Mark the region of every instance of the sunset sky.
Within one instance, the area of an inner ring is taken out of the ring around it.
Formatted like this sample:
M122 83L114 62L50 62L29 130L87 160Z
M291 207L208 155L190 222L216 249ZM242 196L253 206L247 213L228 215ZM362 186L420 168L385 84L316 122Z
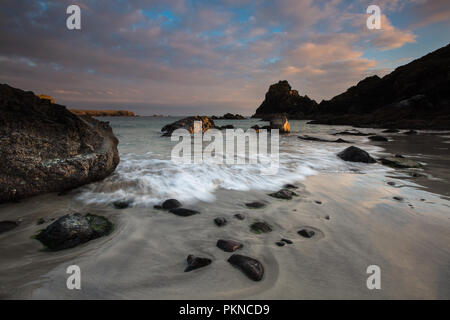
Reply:
M2 0L0 12L0 83L53 96L57 102L72 108L101 109L126 109L142 114L188 115L192 114L219 115L229 112L251 115L260 104L270 84L285 78L302 95L306 94L319 102L342 92L367 76L375 74L382 76L399 66L450 43L450 0L386 0L374 1L314 0L256 1L236 0L184 0L128 1L124 0L78 1L46 1ZM371 4L380 5L382 12L382 30L368 30L366 26L367 8ZM66 7L77 3L81 8L81 30L71 31L66 28Z

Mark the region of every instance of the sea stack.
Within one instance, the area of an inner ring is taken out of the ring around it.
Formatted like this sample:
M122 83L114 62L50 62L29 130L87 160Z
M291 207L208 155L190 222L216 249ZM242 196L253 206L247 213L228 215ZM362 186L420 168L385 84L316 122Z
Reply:
M66 191L96 181L101 180L110 175L115 169L119 162L119 156L117 148L118 141L108 123L99 121L88 116L79 117L69 111L63 106L52 103L50 99L43 99L38 97L32 92L13 88L5 84L0 84L0 203L12 201L44 193Z

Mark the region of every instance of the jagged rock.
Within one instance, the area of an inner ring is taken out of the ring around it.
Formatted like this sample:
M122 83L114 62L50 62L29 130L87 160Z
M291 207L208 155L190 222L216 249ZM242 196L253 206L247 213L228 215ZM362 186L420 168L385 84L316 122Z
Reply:
M233 252L237 250L242 248L244 246L240 243L232 240L218 240L216 246L226 252Z
M168 211L176 215L185 217L190 216L197 214L200 214L200 212L194 210L183 208L173 208L175 209L171 209Z
M254 223L250 225L250 230L253 232L258 234L271 232L273 230L271 226L266 222L262 221L257 221L259 222L254 222Z
M419 168L423 166L419 163L413 160L405 158L404 157L400 155L396 155L395 157L389 157L381 158L380 161L383 165L389 166L395 168Z
M290 190L285 188L286 189L282 189L274 193L269 194L269 196L274 197L280 199L291 200L293 196L297 196L298 195L294 192Z
M68 214L59 218L45 229L40 232L34 237L51 250L59 250L71 248L89 241L109 234L113 228L113 224L104 217L90 214L82 215L78 213Z
M375 76L368 77L349 89L345 92L334 97L330 100L321 102L316 113L310 118L316 119L310 123L336 125L352 125L368 127L393 127L401 129L441 129L446 130L450 129L450 73L449 68L443 67L450 65L450 43L444 47L437 50L396 69L382 78Z
M99 121L90 117L78 117L67 110L64 106L53 104L48 99L40 99L32 93L13 88L5 84L0 84L0 203L12 201L44 193L68 190L96 181L102 180L114 171L119 162L119 156L117 148L118 141L108 123Z
M388 140L386 137L378 135L373 135L375 136L369 136L368 139L372 141L385 142L389 141Z
M211 264L212 260L208 258L197 257L193 255L188 255L187 260L188 266L185 268L184 272L187 272L204 267L210 264Z
M0 234L1 234L5 232L9 231L15 228L19 225L17 222L13 221L0 221Z
M233 254L228 260L230 264L238 268L251 279L255 281L259 281L263 278L264 272L264 268L262 264L258 260L245 256L237 254Z
M265 96L265 99L252 117L255 118L263 118L269 115L282 113L287 114L290 119L303 119L316 111L317 103L305 95L304 97L300 96L297 90L293 90L287 81L283 80L271 85Z
M377 161L371 157L367 152L359 148L352 146L347 148L339 153L338 152L338 157L345 161L357 162L370 163L374 163Z
M178 200L174 199L167 199L169 200L164 201L162 205L162 208L166 210L174 209L177 208L181 207L181 203Z
M215 224L220 227L225 225L227 224L227 220L223 217L218 217L214 219Z
M173 131L180 129L184 129L188 130L191 134L199 132L203 133L210 129L215 128L214 122L211 118L204 116L191 116L174 122L170 124L164 126L160 131L163 132L163 136L171 136ZM196 127L193 123L197 121L202 123L201 128L200 126Z
M135 113L130 111L122 110L88 110L70 109L69 111L79 116L103 117L136 117Z
M215 120L242 120L246 118L239 114L235 114L227 113L221 117L219 116L212 116L212 119Z

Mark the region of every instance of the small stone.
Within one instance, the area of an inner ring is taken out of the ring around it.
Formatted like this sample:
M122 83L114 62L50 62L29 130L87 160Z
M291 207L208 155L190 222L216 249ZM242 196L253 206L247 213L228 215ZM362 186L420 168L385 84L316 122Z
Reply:
M258 260L245 256L237 254L233 254L228 260L230 264L238 268L251 279L255 281L259 281L263 278L264 272L264 268L262 264Z
M284 246L285 244L285 242L279 241L275 243L277 244L276 245L280 247Z
M39 218L36 223L37 225L41 225L45 223L45 219L43 218Z
M175 208L168 211L176 215L185 217L190 216L201 213L199 212L194 210L182 208Z
M267 233L272 231L273 230L271 226L267 223L263 221L261 222L257 222L253 223L250 227L251 231L252 231L259 234L262 233Z
M244 220L245 218L245 216L243 214L239 213L238 213L234 215L235 218L239 220Z
M201 268L210 264L211 264L212 260L207 258L197 257L193 255L189 255L187 258L187 261L188 265L185 269L184 272L188 272L193 270Z
M384 133L397 133L400 131L397 129L387 129L382 131Z
M267 205L264 203L260 202L256 201L256 202L247 203L245 204L247 207L256 209L265 207Z
M131 205L133 201L131 200L120 200L113 202L113 204L116 209L123 209L127 208Z
M299 231L298 230L298 234L305 238L312 238L315 234L315 232L313 230L303 229Z
M404 199L403 198L398 196L394 196L393 199L399 201L403 201Z
M166 210L174 209L177 208L181 207L181 203L178 200L174 199L167 199L169 200L164 201L162 205L162 208Z
M403 132L403 134L408 135L416 135L418 132L414 130L411 130Z
M298 189L298 187L294 185L290 184L285 184L283 187L283 188L288 189Z
M293 196L297 196L298 195L294 192L288 189L282 189L274 193L268 195L279 199L291 200Z
M386 137L378 135L373 135L375 136L369 136L368 139L372 141L386 142L389 140Z
M397 184L394 182L390 181L386 183L391 186L395 186Z
M226 252L233 252L237 250L242 248L244 246L240 243L235 241L229 240L224 240L220 239L222 240L218 240L216 246Z
M317 204L321 204L323 203L319 200L315 200L315 203Z
M327 214L324 218L327 220L330 220L330 216L328 215Z
M280 240L288 244L292 244L293 242L291 240L284 238L283 238Z
M17 227L18 225L18 223L13 221L0 221L0 234L11 230Z
M214 219L215 224L220 227L225 225L227 224L227 220L223 217L218 217Z

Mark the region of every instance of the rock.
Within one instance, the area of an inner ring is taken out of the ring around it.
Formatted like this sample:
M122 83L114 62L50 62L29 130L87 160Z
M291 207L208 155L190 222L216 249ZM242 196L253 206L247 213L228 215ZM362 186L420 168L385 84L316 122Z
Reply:
M375 76L368 77L346 91L327 101L322 101L310 119L316 119L311 122L331 125L351 125L369 127L383 127L405 129L425 129L446 130L450 129L450 84L449 69L441 67L450 65L450 43L446 46L428 54L396 69L382 78Z
M330 220L330 216L328 215L327 214L324 218L326 219L324 220Z
M235 241L229 240L218 240L216 246L226 252L233 252L237 250L242 248L244 246L240 243Z
M130 111L122 110L88 110L70 109L69 111L79 116L103 117L105 116L108 117L136 117L135 113Z
M288 120L286 116L279 114L275 115L270 118L270 129L278 129L279 131L279 133L289 133L290 131L290 125Z
M260 202L256 201L254 202L244 204L247 206L247 207L256 209L265 207L266 205L267 204Z
M67 110L64 106L53 104L48 99L40 99L32 93L13 88L5 84L0 84L0 203L8 202L40 194L68 190L96 181L102 180L114 171L119 162L119 156L117 148L118 141L107 122L102 122L90 117L78 117Z
M395 182L391 181L387 182L387 184L391 186L395 186L397 184Z
M255 118L263 118L275 114L283 113L288 115L291 119L303 119L308 118L308 115L313 114L317 108L317 103L309 98L308 96L300 96L297 90L293 90L287 81L285 80L271 85L265 96L265 99L252 117Z
M388 140L387 138L379 135L375 135L373 136L369 136L368 139L372 141L387 142Z
M298 187L294 185L290 184L285 184L283 187L283 188L288 189L298 189Z
M311 137L313 136L304 135L306 136L299 136L298 138L303 140L312 141L320 142L337 143L351 143L348 141L344 140L340 138L335 140L329 140L316 137Z
M254 222L254 223L250 225L250 230L253 232L258 234L271 232L273 230L271 226L267 223L263 221L257 221L259 222Z
M297 196L298 195L294 192L288 189L282 189L274 193L269 194L269 196L274 197L280 199L291 200L293 196Z
M128 199L126 200L120 200L113 202L114 207L117 209L124 209L129 207L133 202L133 200Z
M15 228L19 225L17 222L11 221L0 221L0 234L4 233L5 232L9 231Z
M174 122L165 126L160 131L163 132L163 136L171 136L173 131L180 129L185 129L189 131L189 133L193 134L199 132L203 133L210 129L215 128L214 122L211 118L204 116L192 116ZM193 123L197 121L202 123L201 128L200 126L196 127Z
M227 220L223 217L218 217L214 219L215 224L220 227L225 225L227 224Z
M339 153L338 152L338 157L345 161L357 162L370 163L374 163L377 161L371 157L367 152L357 147L352 146L347 148Z
M154 205L153 208L157 210L163 210L163 207L160 205Z
M212 119L215 120L242 120L246 118L239 114L235 114L227 113L224 116L220 117L216 116L212 116Z
M238 213L234 215L235 218L239 220L244 220L245 218L245 216L243 214L239 213Z
M335 135L340 135L357 136L369 136L374 134L372 133L363 133L359 131L355 130L347 130L345 131L332 134Z
M183 208L173 208L175 209L171 209L168 211L176 215L185 217L190 216L197 214L200 214L200 212L194 210Z
M396 157L391 157L381 158L380 161L383 165L389 166L395 168L421 168L422 166L421 164L413 160L405 158L401 156L394 156Z
M418 132L414 130L410 130L403 132L403 134L408 135L414 135L418 134Z
M50 250L59 250L71 248L89 241L109 234L113 228L113 224L104 217L95 215L87 214L84 216L78 213L68 214L61 217L38 233L35 237L38 240Z
M239 269L251 279L255 281L259 281L263 278L264 272L264 268L262 264L258 260L245 256L237 254L233 254L228 260L229 263L235 267L239 268Z
M382 133L396 133L401 132L397 129L385 129L387 130L383 130Z
M307 229L303 229L298 231L298 234L305 238L311 238L315 235L315 231L313 230Z
M393 199L399 201L403 201L404 199L403 198L398 196L394 196Z
M285 244L285 242L279 241L275 243L277 244L276 245L280 247L284 246Z
M185 269L184 272L190 272L190 271L204 267L212 263L212 260L208 258L197 257L193 255L188 255L187 260L188 265Z
M293 242L291 240L284 238L283 238L280 240L288 244L292 244Z
M41 225L45 223L46 222L44 218L39 218L36 223L37 225Z
M174 199L167 199L169 200L164 201L162 205L162 208L166 210L174 209L177 208L181 207L181 203L178 200Z
M318 200L315 200L315 203L318 204L322 204L322 202Z

